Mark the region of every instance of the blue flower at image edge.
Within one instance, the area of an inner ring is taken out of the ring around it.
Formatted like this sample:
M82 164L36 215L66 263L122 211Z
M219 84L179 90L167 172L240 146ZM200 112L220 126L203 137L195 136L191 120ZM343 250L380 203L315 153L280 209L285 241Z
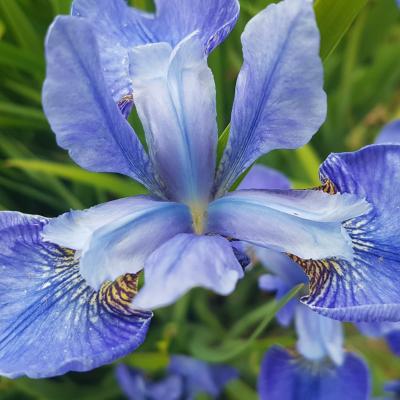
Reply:
M230 367L223 365L211 365L187 356L175 355L171 357L167 373L163 379L153 382L147 379L141 371L124 365L119 365L116 372L118 381L121 387L128 399L137 400L194 400L198 394L205 393L214 398L218 397L223 389L229 381L235 379L238 375L236 370Z
M237 180L260 156L274 149L299 147L308 142L324 121L326 110L322 65L319 56L319 35L311 2L304 0L285 0L264 10L249 22L242 37L244 62L238 77L228 144L218 166L216 160L217 135L214 80L205 57L231 30L237 17L237 2L227 1L174 1L158 0L156 16L136 12L120 0L105 1L75 1L74 16L56 18L46 41L47 73L43 95L44 109L59 143L80 166L92 171L122 173L144 184L151 194L117 200L82 211L72 211L53 219L10 212L0 213L1 320L0 325L0 374L7 376L49 377L71 371L85 371L110 362L136 349L144 340L152 314L147 310L171 304L193 287L202 286L224 296L232 292L245 267L237 240L289 255L300 264L310 279L310 293L301 300L320 314L347 320L399 320L399 238L397 234L399 201L396 184L400 177L400 148L395 145L372 145L357 152L330 155L320 168L324 190L297 190L283 189L228 191ZM147 153L126 119L133 100L146 133ZM137 274L144 269L145 284L136 295ZM131 43L132 31L144 41ZM93 24L98 14L102 23ZM120 64L128 65L121 73ZM118 65L108 64L112 58Z
M301 303L295 297L278 312L277 317L279 323L286 327L294 320L298 339L296 347L297 353L287 351L279 347L274 347L265 354L258 380L258 389L261 400L333 400L340 399L369 400L370 386L370 380L367 366L362 359L351 353L345 352L343 346L343 333L341 322L327 318L318 314ZM286 255L264 248L255 247L250 250L261 263L269 272L259 278L259 285L262 290L276 292L276 298L280 299L296 286L306 282L306 275L302 269ZM244 190L252 188L263 189L279 188L283 190L289 188L290 184L286 177L274 170L258 165L253 168L245 178L238 188Z

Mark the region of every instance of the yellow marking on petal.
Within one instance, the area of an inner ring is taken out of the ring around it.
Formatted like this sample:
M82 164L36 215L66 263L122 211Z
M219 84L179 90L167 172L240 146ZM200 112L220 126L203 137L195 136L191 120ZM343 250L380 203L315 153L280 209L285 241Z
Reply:
M195 204L197 205L191 205L190 208L191 213L192 217L192 223L194 232L198 235L202 235L204 232L207 213L205 207L202 205Z

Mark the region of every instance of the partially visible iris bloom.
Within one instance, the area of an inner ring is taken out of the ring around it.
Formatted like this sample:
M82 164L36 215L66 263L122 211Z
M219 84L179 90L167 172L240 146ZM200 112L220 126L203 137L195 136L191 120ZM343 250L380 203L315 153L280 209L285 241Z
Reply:
M265 354L262 364L258 382L259 395L261 400L295 400L299 399L316 400L328 400L347 399L351 394L351 399L360 400L368 400L370 390L369 373L366 364L354 354L345 352L343 346L343 334L341 322L319 315L301 303L296 299L292 299L277 315L278 322L286 328L294 319L298 338L296 348L297 352L288 351L279 347L274 347ZM267 249L255 248L256 257L270 273L260 277L259 284L262 290L275 292L278 299L287 294L293 287L306 281L306 276L299 266L286 256ZM258 166L255 172L251 171L243 183L244 187L256 185L260 187L288 186L287 180L272 170Z
M112 361L134 350L144 339L152 314L146 310L171 304L193 287L201 286L223 295L231 293L244 271L235 241L242 241L289 255L303 267L311 280L310 295L302 300L316 311L338 318L352 320L385 319L399 320L400 239L397 233L400 200L396 193L400 170L400 152L397 146L372 146L355 153L331 155L321 168L322 190L253 190L229 191L241 175L263 154L278 148L295 148L307 143L323 122L326 114L326 97L322 87L323 73L319 52L319 35L311 2L307 0L285 0L267 8L249 22L243 35L244 64L238 77L229 140L219 166L216 160L217 135L214 80L208 66L201 26L208 27L209 19L193 27L193 32L180 40L141 45L130 49L129 68L135 105L146 134L147 152L126 119L113 94L109 78L104 75L103 42L87 18L59 17L52 26L46 41L47 73L43 96L44 109L59 143L79 165L92 171L121 173L139 181L150 190L150 195L117 200L82 211L72 211L52 220L10 212L0 213L0 267L2 271L0 283L0 374L12 377L23 375L38 377L58 375L71 370L85 371ZM143 269L145 283L136 296L137 274Z
M154 382L147 379L142 371L123 365L119 365L116 372L118 381L127 398L131 400L194 400L196 396L202 393L207 394L213 399L218 397L228 382L238 377L237 371L231 367L223 365L211 365L187 356L175 355L171 357L166 376L162 379Z

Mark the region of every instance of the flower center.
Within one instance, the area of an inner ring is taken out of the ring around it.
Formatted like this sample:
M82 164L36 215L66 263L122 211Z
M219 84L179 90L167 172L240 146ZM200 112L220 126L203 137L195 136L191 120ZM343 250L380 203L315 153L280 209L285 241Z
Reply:
M206 217L207 211L206 213L206 208L202 205L197 204L190 206L190 207L192 218L193 229L194 231L197 235L202 235L204 232Z

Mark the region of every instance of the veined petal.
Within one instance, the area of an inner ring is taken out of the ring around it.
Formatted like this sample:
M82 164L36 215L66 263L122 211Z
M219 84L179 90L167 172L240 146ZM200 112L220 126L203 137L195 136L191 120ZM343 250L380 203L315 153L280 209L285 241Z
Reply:
M184 379L187 399L194 399L197 394L201 393L205 393L209 395L213 398L217 398L226 384L230 381L238 377L238 372L233 368L226 365L217 364L213 365L187 356L177 355L173 355L171 359L168 371L173 374L179 375Z
M285 148L296 148L306 144L317 131L326 118L326 96L323 90L323 71L319 53L319 34L311 2L307 0L285 0L277 4L271 5L252 19L248 24L242 37L244 57L244 64L238 78L234 103L229 141L221 162L216 181L216 189L220 195L228 190L240 175L261 155L274 149Z
M0 303L1 307L0 322L0 374L12 378L24 375L34 378L40 378L60 375L70 371L85 371L101 366L135 350L144 340L152 313L135 311L129 305L136 291L136 276L127 274L113 283L107 282L97 294L86 284L80 275L78 263L74 256L74 252L50 243L43 242L41 235L43 228L48 222L45 218L12 212L1 212L0 217L0 230L2 239L0 247Z
M354 252L354 262L335 260L341 272L339 275L334 268L306 268L311 281L311 295L303 299L305 303L324 315L337 319L353 321L400 321L400 238L399 234L400 208L400 199L398 195L398 182L400 182L400 147L396 145L373 145L353 153L331 154L321 167L321 177L332 181L338 192L355 194L366 199L371 205L371 211L361 216L348 221L343 225L352 241Z
M240 7L238 0L155 0L157 11L157 15L155 25L159 41L167 41L173 45L177 44L185 37L195 31L199 32L200 39L206 53L208 54L226 38L235 25L239 15Z
M223 41L233 28L239 15L239 2L235 0L156 0L157 15L145 13L132 8L123 0L74 0L72 8L72 15L85 19L91 23L99 44L99 52L107 84L113 93L114 101L120 104L128 104L128 115L133 101L134 88L131 81L129 59L129 52L134 46L152 43L165 42L174 47L187 36L196 31L198 31L203 53L207 54Z
M289 179L283 174L278 171L268 167L258 164L253 166L249 172L238 187L238 190L259 189L289 189L291 186Z
M164 379L155 383L147 381L143 375L143 373L133 368L120 364L116 370L116 377L124 393L129 400L178 400L182 399L183 391L183 382L182 378L176 375L168 376Z
M159 41L156 36L156 32L152 32L148 25L153 20L153 16L130 7L125 0L74 0L72 6L71 14L75 17L79 17L90 23L96 38L98 45L97 49L101 63L101 71L103 74L107 85L116 103L122 104L125 98L127 103L132 105L133 101L133 88L130 76L129 67L129 49L142 44L155 42Z
M269 190L243 190L231 193L211 203L208 209L208 232L214 233L248 242L254 245L266 247L279 252L291 253L303 258L319 259L329 257L340 256L351 259L352 255L351 243L348 236L342 227L342 222L360 215L369 210L369 205L361 198L351 195L337 195L333 196L319 191Z
M296 358L280 347L275 347L267 352L263 360L258 382L258 390L261 400L330 400L347 399L351 393L351 400L368 400L370 391L370 381L367 366L361 359L349 352L346 356L344 362L339 368L332 364L319 364Z
M157 190L148 158L138 138L113 101L103 78L98 52L98 46L90 25L85 21L70 17L58 17L49 30L46 45L47 67L47 75L43 90L43 106L59 145L69 151L71 158L84 168L97 172L114 172L127 175L137 180L153 191Z
M385 126L380 133L376 139L375 143L378 144L400 144L400 120L396 120L396 121L390 123Z
M342 323L322 316L303 305L299 304L296 308L295 321L298 338L297 347L298 352L305 358L312 361L321 361L327 357L331 359L338 366L342 365L344 360L343 339Z
M174 50L166 43L152 44L138 47L132 50L132 77L135 90L135 103L144 128L152 160L158 174L168 190L168 198L188 203L208 202L215 169L217 133L215 97L215 87L212 73L208 66L197 35L192 35L179 44Z
M70 211L56 218L51 219L48 224L44 227L43 236L45 240L73 250L81 250L88 246L94 232L99 229L125 217L153 208L163 203L149 196L137 196L112 201L98 205L82 211Z
M177 203L157 201L149 201L147 205L131 209L131 213L95 230L89 241L83 249L80 261L80 267L81 273L91 287L98 289L107 280L115 280L118 276L128 273L134 274L142 270L148 256L160 246L177 234L184 232L192 232L192 221L190 211L185 205Z
M153 309L171 304L193 287L202 287L212 290L221 295L228 295L234 290L237 280L243 277L243 270L236 258L229 242L221 236L199 236L191 234L179 234L155 251L146 261L144 269L145 277L145 283L134 300L134 307L142 309Z

